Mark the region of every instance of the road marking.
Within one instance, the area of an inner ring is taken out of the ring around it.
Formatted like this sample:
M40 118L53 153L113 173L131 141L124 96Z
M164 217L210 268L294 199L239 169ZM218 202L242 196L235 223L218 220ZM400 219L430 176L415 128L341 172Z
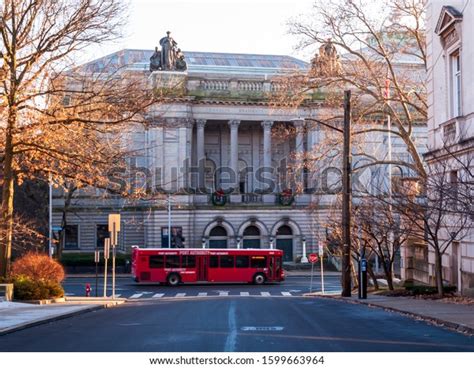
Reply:
M220 293L219 291L219 296L228 296L229 294L229 292L227 291L221 291Z
M280 293L284 296L291 296L293 295L289 292L282 292Z
M73 296L76 294L72 293L65 293L65 296Z
M249 292L240 292L240 296L249 296L250 295Z
M159 293L155 294L151 297L156 298L160 298L164 296L166 294L162 293Z
M121 295L122 294L115 294L115 298L119 298Z
M175 297L177 298L181 298L186 296L186 293L177 293Z
M240 329L243 331L281 331L285 328L281 326L245 326Z
M271 296L270 292L261 292L261 296L267 297Z
M199 294L198 292L198 297L203 297L207 296L207 292L200 292Z
M136 299L141 297L142 295L143 297L143 293L136 293L138 294L133 294L133 295L128 298L130 299Z

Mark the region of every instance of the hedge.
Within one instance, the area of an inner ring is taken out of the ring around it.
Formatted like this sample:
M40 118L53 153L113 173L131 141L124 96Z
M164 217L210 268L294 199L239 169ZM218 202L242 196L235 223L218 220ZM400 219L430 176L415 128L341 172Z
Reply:
M67 267L80 266L95 266L94 257L94 253L63 253L60 261L62 265ZM131 254L117 253L116 256L116 266L124 266L126 263L126 261L131 261ZM101 252L100 260L99 264L104 265L103 252ZM109 259L109 263L112 261Z
M62 297L64 296L64 291L60 284L56 282L50 281L33 280L33 279L23 276L19 276L13 279L14 289L14 299L19 300L35 300L55 298Z

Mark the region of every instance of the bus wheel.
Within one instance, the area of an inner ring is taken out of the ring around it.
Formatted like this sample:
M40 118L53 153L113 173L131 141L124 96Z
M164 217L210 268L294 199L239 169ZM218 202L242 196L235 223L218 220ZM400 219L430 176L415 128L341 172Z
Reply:
M178 286L181 280L180 279L179 275L175 273L171 273L173 274L168 275L167 280L168 285L171 286Z
M253 280L255 285L260 285L264 284L265 280L265 278L264 274L260 273L256 273L258 274L255 274Z

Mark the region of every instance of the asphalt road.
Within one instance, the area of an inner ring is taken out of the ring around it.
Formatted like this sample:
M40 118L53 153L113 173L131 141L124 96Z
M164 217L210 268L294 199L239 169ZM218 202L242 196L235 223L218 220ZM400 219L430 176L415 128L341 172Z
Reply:
M283 283L267 284L262 285L236 284L184 284L177 287L170 287L165 285L147 284L137 284L131 278L125 278L121 277L116 279L116 296L123 298L140 299L175 298L228 296L255 296L270 297L283 296L287 297L292 296L300 296L310 291L321 291L321 281L319 276L315 275L313 279L313 283L312 288L310 277L302 276L296 276L288 277ZM67 296L85 296L85 285L89 283L92 289L91 296L95 296L95 278L82 278L68 277L63 284ZM330 293L339 293L341 289L339 275L332 274L325 277L325 292ZM103 278L98 278L98 296L103 296ZM112 296L111 281L109 277L107 295Z
M71 352L134 352L138 351L151 352L345 352L361 351L420 352L474 351L474 338L440 328L393 313L361 305L351 304L333 300L299 297L217 297L197 297L160 299L140 299L113 308L101 310L41 325L0 337L0 351L21 352L56 351Z

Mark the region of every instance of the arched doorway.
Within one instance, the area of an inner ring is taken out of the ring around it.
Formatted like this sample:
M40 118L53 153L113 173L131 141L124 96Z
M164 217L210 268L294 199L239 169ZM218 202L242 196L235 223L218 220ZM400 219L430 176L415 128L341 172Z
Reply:
M283 250L284 254L283 259L284 262L293 262L293 232L290 226L286 225L283 225L278 228L276 235L276 248Z
M261 243L260 232L259 228L253 225L251 225L246 228L245 229L243 233L243 248L261 248Z
M227 230L222 226L218 225L213 228L212 229L209 234L209 248L227 248L228 246L228 237Z

